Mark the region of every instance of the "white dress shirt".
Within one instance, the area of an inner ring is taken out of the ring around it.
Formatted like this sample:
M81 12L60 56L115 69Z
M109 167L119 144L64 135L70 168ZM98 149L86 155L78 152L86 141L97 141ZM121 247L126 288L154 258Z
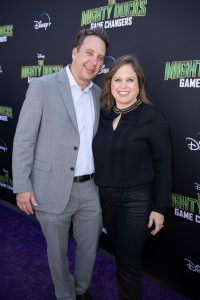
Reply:
M95 117L93 97L91 87L94 85L91 81L83 91L81 88L76 82L68 66L67 65L66 70L70 85L74 104L76 115L78 127L80 138L80 144L78 150L78 154L75 169L75 176L79 176L94 173L94 163L92 150L92 146L94 123Z

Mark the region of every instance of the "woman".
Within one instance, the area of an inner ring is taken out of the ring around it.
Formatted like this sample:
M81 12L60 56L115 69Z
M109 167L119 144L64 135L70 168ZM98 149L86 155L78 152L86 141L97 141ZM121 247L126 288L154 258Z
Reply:
M125 55L115 61L106 77L101 99L102 107L99 128L93 143L95 166L95 182L99 187L103 213L103 221L107 236L114 246L117 268L118 292L120 300L131 300L140 299L140 288L142 269L141 257L144 244L149 231L154 235L158 233L164 224L164 213L169 205L171 180L171 150L168 126L159 112L154 109L145 94L144 81L144 74L136 58L130 55Z

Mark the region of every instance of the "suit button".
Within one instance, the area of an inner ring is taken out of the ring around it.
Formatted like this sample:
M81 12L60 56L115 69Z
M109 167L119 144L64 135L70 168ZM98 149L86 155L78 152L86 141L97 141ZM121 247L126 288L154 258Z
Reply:
M74 169L74 167L71 167L70 170L73 171Z
M75 145L74 148L74 150L77 150L78 149Z

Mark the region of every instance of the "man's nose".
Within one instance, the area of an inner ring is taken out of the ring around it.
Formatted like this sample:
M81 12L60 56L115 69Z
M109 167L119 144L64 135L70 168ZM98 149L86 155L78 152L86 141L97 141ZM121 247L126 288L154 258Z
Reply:
M91 58L91 60L93 65L97 65L98 63L98 58L94 56Z

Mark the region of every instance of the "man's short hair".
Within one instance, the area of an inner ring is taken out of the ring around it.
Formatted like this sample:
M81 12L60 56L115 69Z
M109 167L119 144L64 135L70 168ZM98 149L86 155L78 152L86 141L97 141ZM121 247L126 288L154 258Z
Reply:
M109 45L108 37L106 32L103 28L99 27L95 27L97 28L88 29L84 29L79 31L75 39L74 47L79 48L83 43L84 39L88 36L89 36L93 35L98 37L105 43L106 49L106 51Z

